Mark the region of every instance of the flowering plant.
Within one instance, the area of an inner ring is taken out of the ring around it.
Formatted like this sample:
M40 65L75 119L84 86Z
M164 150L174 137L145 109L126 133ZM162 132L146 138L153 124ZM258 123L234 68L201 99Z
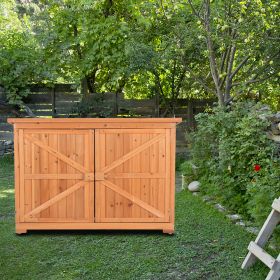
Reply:
M254 164L254 169L257 173L258 172L261 170L261 166L257 164L255 166Z

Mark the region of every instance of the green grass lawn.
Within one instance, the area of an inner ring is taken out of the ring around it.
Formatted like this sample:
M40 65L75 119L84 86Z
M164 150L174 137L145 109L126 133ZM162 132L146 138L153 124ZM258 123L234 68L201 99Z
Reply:
M221 279L225 280L232 279L264 279L269 269L259 263L247 271L242 271L240 267L244 257L247 252L246 248L250 240L255 238L242 228L232 224L224 215L211 206L204 203L199 197L195 197L186 192L178 193L176 199L176 231L174 236L165 235L160 232L152 231L44 231L30 232L26 235L17 236L14 232L14 202L13 179L13 163L10 157L0 160L0 279L18 279L22 280L45 279L155 279Z

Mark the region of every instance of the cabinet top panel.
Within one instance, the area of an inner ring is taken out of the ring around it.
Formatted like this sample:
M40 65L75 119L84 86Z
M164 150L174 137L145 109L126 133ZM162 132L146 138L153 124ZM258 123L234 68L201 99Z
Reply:
M125 128L155 128L172 127L178 123L182 122L182 118L9 118L7 123L14 124L19 128L64 128Z

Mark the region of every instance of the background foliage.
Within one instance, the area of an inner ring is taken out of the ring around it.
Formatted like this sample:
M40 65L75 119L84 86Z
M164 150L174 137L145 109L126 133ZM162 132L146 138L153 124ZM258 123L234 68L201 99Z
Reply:
M101 1L91 0L59 0L41 1L3 0L0 4L0 84L8 93L7 99L13 103L20 103L30 83L51 83L61 82L81 84L83 94L108 91L117 93L124 92L127 96L141 98L157 96L171 113L178 97L187 97L202 98L215 96L222 107L231 99L250 98L262 99L272 105L274 109L280 108L277 93L279 89L279 4L277 0L265 1L256 0L246 1L227 1L187 0L171 1L151 0L147 1L133 0L105 0Z
M181 167L188 181L199 180L201 183L202 192L213 197L232 210L261 225L264 221L271 210L271 205L274 199L280 196L280 160L276 152L277 150L274 142L267 137L266 132L270 125L270 123L267 119L271 113L268 109L261 104L257 104L250 102L238 102L225 110L218 108L214 109L213 112L200 114L197 117L198 126L196 131L189 136L191 153L191 161L182 164Z

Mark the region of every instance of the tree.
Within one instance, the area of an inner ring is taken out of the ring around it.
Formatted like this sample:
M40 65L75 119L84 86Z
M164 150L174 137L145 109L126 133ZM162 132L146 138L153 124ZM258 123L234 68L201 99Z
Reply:
M40 58L40 50L38 46L38 43L32 33L29 23L29 18L23 15L22 19L16 11L16 3L12 0L5 0L0 3L0 79L0 83L5 89L7 94L7 98L11 103L18 104L22 104L22 97L27 95L28 91L26 87L29 82L37 80L39 76L42 77Z
M199 32L198 38L204 39L206 44L206 51L209 61L209 66L213 82L212 86L213 90L218 97L219 105L223 106L229 102L235 97L253 90L255 84L264 82L273 79L279 79L280 62L279 39L279 25L276 14L279 14L279 8L278 1L261 1L257 0L247 1L226 1L222 0L218 1L214 1L206 0L193 2L192 0L188 0L189 5L197 22L198 27L196 32Z
M160 1L147 1L135 7L135 23L131 28L131 33L130 40L127 44L127 48L129 60L129 69L131 73L131 77L125 88L130 91L134 92L139 90L147 94L156 96L166 109L163 115L170 114L174 115L177 99L192 95L197 88L197 84L192 81L189 76L189 69L192 64L204 64L204 59L197 55L201 46L196 44L195 40L193 40L192 20L190 12L186 10L186 6L178 5L169 1L164 4ZM201 93L201 97L205 95Z
M118 66L123 65L124 40L127 30L126 23L119 18L118 9L112 0L103 2L93 0L87 1L62 0L60 1L49 1L40 17L47 26L47 33L43 33L46 27L42 25L41 40L45 49L45 53L49 63L56 64L58 75L66 80L80 81L84 84L85 94L99 91L103 86L98 84L98 79L107 79L103 72L110 69L111 79L117 79L114 75L118 76L119 72Z

